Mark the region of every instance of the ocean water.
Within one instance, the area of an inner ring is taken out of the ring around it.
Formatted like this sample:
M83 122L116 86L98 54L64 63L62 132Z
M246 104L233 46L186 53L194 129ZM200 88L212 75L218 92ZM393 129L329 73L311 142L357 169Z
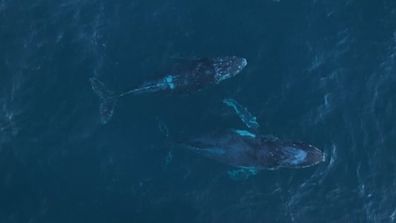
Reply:
M150 222L396 222L396 81L396 0L339 0L275 1L269 0L169 1L40 0L32 1L0 0L0 223L64 223L93 222L97 223ZM178 137L186 137L218 128L241 127L241 123L220 101L226 97L235 98L256 115L264 132L278 137L305 141L314 144L327 154L327 161L311 168L292 170L260 171L257 175L244 180L233 180L227 174L229 167L176 147L173 140ZM132 88L167 69L176 60L219 55L238 55L248 58L248 66L240 75L219 85L191 95L150 95L125 97L119 102L113 118L106 126L99 123L98 100L90 88L88 79L93 76L100 78L112 89L120 91Z

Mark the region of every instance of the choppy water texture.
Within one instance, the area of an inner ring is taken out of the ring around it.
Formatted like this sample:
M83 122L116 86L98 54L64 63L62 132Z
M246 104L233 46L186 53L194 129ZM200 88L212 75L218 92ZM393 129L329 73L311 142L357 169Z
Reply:
M8 223L31 222L251 222L396 222L396 131L395 127L396 63L396 0L365 1L357 0L272 1L268 0L237 1L233 0L169 1L40 0L34 1L0 0L0 222ZM217 128L241 127L241 122L220 102L227 97L236 98L257 116L263 131L280 137L305 141L316 145L327 153L329 159L321 165L301 170L263 171L245 179L233 180L227 174L230 168L174 146L174 140ZM216 87L191 95L154 95L123 98L119 103L112 120L106 125L99 125L98 100L89 87L89 77L98 77L116 91L129 89L167 69L178 58L193 58L218 55L239 55L247 58L249 63L243 74Z

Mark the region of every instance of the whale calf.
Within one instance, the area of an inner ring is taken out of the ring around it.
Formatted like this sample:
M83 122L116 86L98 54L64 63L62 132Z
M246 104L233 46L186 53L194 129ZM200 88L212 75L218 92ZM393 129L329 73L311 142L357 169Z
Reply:
M167 73L163 74L160 78L143 83L142 85L136 88L119 93L115 93L106 88L105 84L95 77L91 77L90 80L91 87L96 94L100 99L100 105L99 110L102 124L106 124L111 119L118 98L129 95L133 95L160 92L191 93L202 89L211 85L216 85L223 81L233 77L241 72L247 66L247 61L245 58L236 56L225 56L223 57L204 58L191 61L189 68L182 71Z

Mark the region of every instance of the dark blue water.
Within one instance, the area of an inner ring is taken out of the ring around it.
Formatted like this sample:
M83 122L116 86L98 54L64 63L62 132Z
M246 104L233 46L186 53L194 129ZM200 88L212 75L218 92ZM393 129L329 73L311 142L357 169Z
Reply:
M396 129L394 125L396 117L396 0L277 1L265 0L238 1L234 0L168 1L40 0L34 1L0 0L0 223L137 222L396 222ZM327 153L328 160L318 166L296 170L263 171L247 180L234 181L226 174L230 167L174 147L172 139L181 136L186 137L218 128L242 126L239 120L220 103L224 97L234 97L256 114L264 132L280 137L308 141ZM125 98L120 101L113 118L106 126L99 123L98 100L89 87L88 77L96 76L118 91L130 89L167 68L175 58L191 58L219 55L238 55L248 58L248 66L242 74L215 87L190 95L149 95Z

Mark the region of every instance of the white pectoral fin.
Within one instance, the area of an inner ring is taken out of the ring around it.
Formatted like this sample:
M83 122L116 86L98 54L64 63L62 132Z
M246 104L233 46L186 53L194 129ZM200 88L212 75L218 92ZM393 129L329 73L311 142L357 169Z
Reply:
M232 108L236 114L237 114L240 119L248 128L253 129L255 130L259 128L259 125L256 119L256 117L251 114L246 108L241 105L234 99L230 98L227 98L223 100L223 103Z
M246 130L234 129L233 132L234 132L241 136L246 137L255 138L256 136L257 135L251 132Z

